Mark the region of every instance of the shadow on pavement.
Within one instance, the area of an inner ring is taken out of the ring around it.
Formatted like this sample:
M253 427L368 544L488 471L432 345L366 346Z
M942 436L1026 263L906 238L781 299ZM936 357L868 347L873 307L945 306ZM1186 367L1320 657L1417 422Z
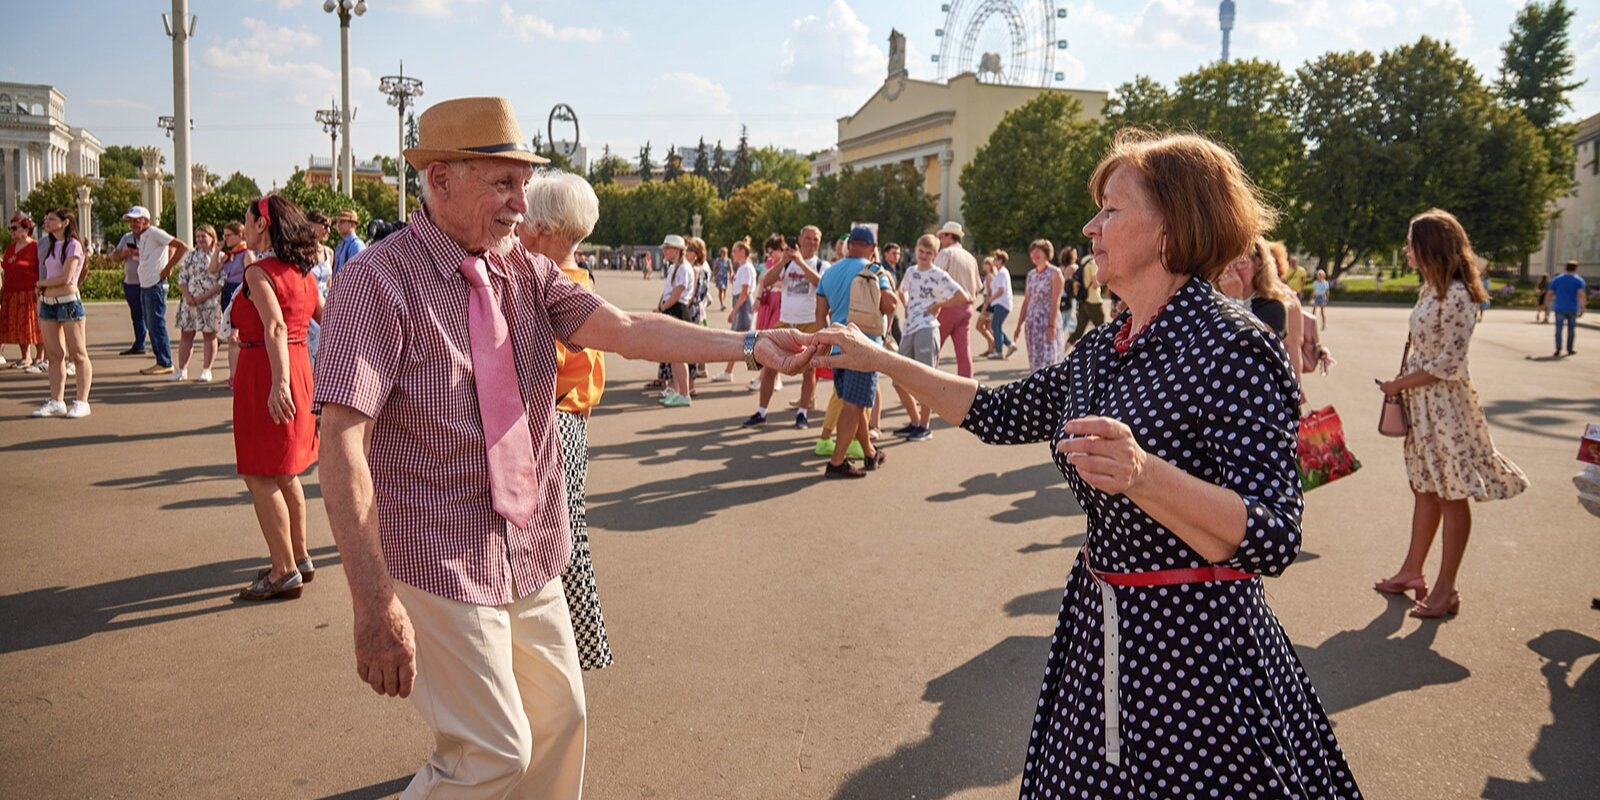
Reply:
M974 495L993 495L1002 496L1024 494L1029 496L1013 501L1010 508L992 515L991 520L1001 523L1023 523L1050 518L1079 515L1083 513L1073 493L1052 463L1047 462L1024 467L1005 473L989 473L972 476L961 483L961 490L937 493L928 497L929 502L952 502L966 499Z
M1469 669L1431 650L1433 641L1440 625L1424 623L1405 637L1392 636L1402 628L1412 604L1408 598L1388 597L1385 609L1364 628L1336 633L1316 647L1297 645L1296 650L1315 687L1326 712L1330 715L1391 695L1434 685L1459 682L1470 676Z
M406 776L399 778L323 797L321 800L377 800L394 796L404 791L411 781L413 776Z
M222 463L220 464L187 466L168 469L152 475L123 477L98 482L92 485L99 487L137 489L164 488L224 480L239 482L236 463Z
M221 601L234 596L255 577L256 571L267 563L265 556L193 566L143 575L82 587L50 587L0 597L0 653L16 652L80 640L95 634L166 622L233 609L242 604ZM335 546L311 549L320 569L341 563Z
M1483 410L1491 425L1508 428L1522 433L1572 442L1575 448L1582 431L1582 421L1600 417L1600 397L1551 397L1522 400L1503 399L1485 405Z
M0 447L0 452L13 452L63 449L104 444L127 444L135 442L155 440L167 440L183 436L225 434L232 430L231 419L201 428L172 431L163 431L138 434L105 434L71 437L52 437L29 441L18 442ZM62 420L41 420L39 424L50 425Z
M878 800L889 797L939 799L976 787L996 787L1020 779L1034 709L1039 697L1039 682L1049 649L1049 637L1011 636L961 666L929 683L922 700L941 704L927 737L916 744L908 745L852 774L836 794L834 800Z
M1524 783L1493 777L1488 779L1482 794L1487 800L1520 800L1536 798L1592 796L1600 782L1600 761L1595 758L1594 744L1600 740L1600 661L1592 661L1586 670L1569 685L1574 665L1582 658L1600 653L1600 642L1587 635L1563 629L1542 633L1527 644L1529 648L1547 660L1541 669L1550 693L1551 722L1542 729L1538 740L1528 756L1528 762L1542 777Z

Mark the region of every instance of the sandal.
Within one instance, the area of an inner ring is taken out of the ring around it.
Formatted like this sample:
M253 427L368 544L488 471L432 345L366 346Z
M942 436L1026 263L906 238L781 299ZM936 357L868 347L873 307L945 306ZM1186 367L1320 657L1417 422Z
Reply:
M1431 606L1425 601L1416 603L1408 614L1414 618L1427 619L1439 619L1444 617L1458 615L1460 606L1460 596L1458 592L1452 591L1449 597L1449 602L1440 607Z
M1403 595L1414 591L1414 598L1419 603L1423 601L1429 593L1424 576L1419 576L1405 581L1397 581L1393 579L1384 579L1374 582L1373 587L1376 591L1388 594Z
M265 575L240 592L239 599L247 601L263 601L275 599L295 599L301 597L303 590L303 579L299 572L294 572L286 575L276 581L272 581Z
M662 389L668 385L667 381L658 380L650 380L644 385L644 389L647 391Z

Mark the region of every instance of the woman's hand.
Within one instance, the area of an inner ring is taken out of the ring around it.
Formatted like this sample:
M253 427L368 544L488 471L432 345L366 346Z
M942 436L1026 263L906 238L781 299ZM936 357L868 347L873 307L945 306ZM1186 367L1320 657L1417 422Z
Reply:
M877 371L878 360L887 352L880 344L871 340L854 325L847 326L835 323L816 334L812 340L812 348L816 351L811 365L815 367L839 368L863 371ZM835 347L840 352L834 353Z
M288 381L281 381L268 393L267 406L270 416L276 424L286 424L294 419L296 412Z
M1397 396L1401 394L1402 389L1396 385L1398 383L1398 379L1387 381L1382 381L1375 378L1375 383L1385 396Z
M784 374L791 375L797 374L812 366L814 351L813 336L791 329L778 329L761 332L756 339L755 358L762 365L773 368Z
M1105 417L1090 416L1071 420L1064 427L1064 432L1072 437L1061 441L1056 447L1077 469L1084 481L1097 490L1113 495L1126 494L1143 480L1148 456L1134 438L1130 428L1117 420Z

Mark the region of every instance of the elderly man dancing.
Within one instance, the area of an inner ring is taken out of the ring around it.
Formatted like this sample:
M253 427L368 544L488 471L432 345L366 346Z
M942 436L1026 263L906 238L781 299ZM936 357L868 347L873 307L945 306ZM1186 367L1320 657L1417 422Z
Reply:
M512 235L528 208L524 190L541 158L529 151L508 100L468 97L436 104L419 118L419 144L403 154L424 181L424 208L412 214L409 227L364 250L345 265L324 316L314 398L323 422L322 478L328 514L352 591L357 674L378 693L410 697L436 734L435 750L403 795L408 798L501 797L579 798L583 776L586 724L579 658L561 578L572 554L556 413L557 347L590 348L657 362L723 362L733 359L798 373L809 359L806 336L792 330L737 334L694 326L659 314L625 314L565 277L551 259L527 252Z

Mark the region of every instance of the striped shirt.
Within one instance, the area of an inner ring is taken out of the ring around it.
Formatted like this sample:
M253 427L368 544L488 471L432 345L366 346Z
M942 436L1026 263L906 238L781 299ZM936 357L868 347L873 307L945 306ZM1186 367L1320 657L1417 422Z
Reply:
M315 410L329 403L346 406L374 420L368 459L375 491L380 540L391 577L443 598L480 605L504 605L535 592L564 569L571 555L562 455L554 421L557 341L577 351L569 337L605 302L561 274L554 262L516 246L504 259L488 253L489 276L512 337L519 388L528 411L539 500L534 518L526 530L510 525L492 508L485 441L474 382L468 326L468 286L457 270L467 253L418 210L409 227L360 252L340 273L341 290L330 294L324 313L314 385Z

